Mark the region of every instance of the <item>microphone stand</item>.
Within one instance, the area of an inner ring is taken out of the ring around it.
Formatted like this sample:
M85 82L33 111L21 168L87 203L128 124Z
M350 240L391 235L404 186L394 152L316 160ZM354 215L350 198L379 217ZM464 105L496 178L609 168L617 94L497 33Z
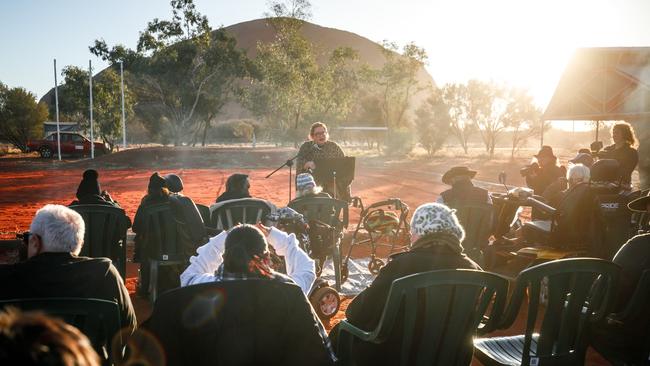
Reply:
M295 159L296 159L300 156L300 152L293 157L288 160L273 171L266 176L265 179L269 178L284 167L286 165L289 169L289 202L291 202L292 192L292 167L294 163Z

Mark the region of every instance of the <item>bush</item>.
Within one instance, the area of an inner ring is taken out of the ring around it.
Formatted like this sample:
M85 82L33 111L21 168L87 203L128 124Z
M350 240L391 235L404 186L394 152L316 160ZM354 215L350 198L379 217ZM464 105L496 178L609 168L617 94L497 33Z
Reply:
M413 131L406 129L398 129L396 130L391 130L386 134L385 147L384 154L391 156L402 156L410 153L413 148L415 144L415 140Z
M232 120L223 122L216 125L214 129L214 133L217 140L234 140L242 142L251 142L254 134L259 138L261 130L260 126L256 121L247 119L241 120Z

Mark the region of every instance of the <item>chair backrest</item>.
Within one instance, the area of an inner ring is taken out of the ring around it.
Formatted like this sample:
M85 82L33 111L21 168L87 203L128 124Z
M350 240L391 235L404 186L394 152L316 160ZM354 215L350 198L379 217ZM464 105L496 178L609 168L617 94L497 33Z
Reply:
M125 278L126 272L126 236L129 224L129 221L123 209L111 206L94 204L73 205L70 208L79 213L83 218L85 225L84 243L81 250L80 255L91 257L106 257L111 259L123 278Z
M143 244L146 254L149 259L163 261L178 261L187 259L187 254L182 239L179 235L178 224L174 217L171 207L169 203L161 203L146 207L143 212L145 230L142 236Z
M469 251L475 249L483 249L489 244L489 238L492 234L494 227L494 208L492 204L486 203L460 203L454 206L458 218L465 231L465 238L462 244L465 249Z
M553 359L569 364L573 362L583 362L586 348L585 332L591 322L600 320L606 313L611 304L620 269L618 265L606 260L591 258L572 258L551 261L531 267L521 272L516 279L516 285L501 325L502 329L511 325L519 313L524 298L528 297L528 309L522 361L521 365L530 365L533 358L542 364ZM546 307L541 315L539 304L543 287L548 296ZM542 325L538 328L539 338L535 347L530 347L537 322Z
M639 330L645 330L646 340L645 345L648 346L646 357L650 352L650 332L646 331L650 328L650 314L647 309L650 309L650 270L645 270L642 274L638 282L637 286L628 303L622 312L617 315L616 319L624 324L626 329L630 331Z
M401 365L468 365L472 357L472 337L478 332L489 332L496 328L501 318L507 295L508 281L497 274L474 270L457 269L425 272L404 277L393 281L381 318L373 334L374 341L379 343L391 336L396 321L403 316Z
M629 239L636 234L637 228L632 225L632 212L628 209L627 204L637 196L614 193L612 194L597 194L595 198L597 206L599 210L599 220L597 224L602 227L597 232L599 237L598 250L594 253L599 257L605 259L612 258L624 243Z
M124 346L120 330L121 324L119 309L117 302L100 299L86 298L28 298L25 299L0 300L0 308L13 306L25 311L42 311L49 315L57 317L77 328L88 337L100 357L107 356L114 359L112 349L113 344L120 349ZM117 348L115 353L120 354ZM104 349L108 352L104 355Z
M227 230L239 223L244 224L255 224L263 220L273 211L274 207L270 202L260 199L248 198L250 199L243 199L229 200L214 204L210 208L211 226L218 229Z
M210 225L211 220L210 217L211 216L210 209L208 206L201 204L195 203L196 206L203 220L206 225Z
M288 206L298 212L304 215L306 220L318 220L327 224L340 230L347 228L349 221L348 204L347 202L331 198L321 197L310 197L306 198L303 198L290 202Z

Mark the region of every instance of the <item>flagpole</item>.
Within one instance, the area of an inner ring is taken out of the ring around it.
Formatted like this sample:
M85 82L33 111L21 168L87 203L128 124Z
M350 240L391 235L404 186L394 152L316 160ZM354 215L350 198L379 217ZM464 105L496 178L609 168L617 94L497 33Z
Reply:
M61 158L60 137L59 115L58 100L58 87L57 76L56 59L54 59L54 69L55 91L55 105L56 115L57 137L57 145L58 159L60 162Z
M92 69L91 60L89 60L89 97L90 95L89 102L89 107L90 125L90 129L91 151L91 159L94 159L94 136L93 113L93 104L92 81Z

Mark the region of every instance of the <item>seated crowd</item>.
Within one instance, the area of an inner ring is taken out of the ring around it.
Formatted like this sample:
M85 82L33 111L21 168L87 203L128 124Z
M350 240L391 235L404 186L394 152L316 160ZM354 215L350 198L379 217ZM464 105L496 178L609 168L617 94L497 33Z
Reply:
M144 213L149 206L168 203L186 246L189 265L171 270L172 288L157 299L151 316L138 328L132 303L122 277L109 259L80 256L85 230L83 218L72 209L58 205L46 205L35 214L26 238L27 260L14 264L0 266L0 280L3 284L0 299L71 297L104 299L117 303L125 336L134 338L129 353L154 359L163 355L168 365L238 364L327 365L337 363L337 356L333 348L337 341L338 326L328 336L307 297L317 277L315 262L300 246L296 236L262 224L236 226L226 231L214 232L202 218L193 200L183 194L183 180L175 173L162 176L156 172L150 176L148 187L134 218L132 230L136 234L134 260L140 264L139 294L147 293L149 266L143 238L147 229ZM489 192L473 183L476 172L466 167L454 167L441 178L451 188L441 194L436 203L423 203L413 213L410 222L410 243L404 252L392 255L371 284L351 301L344 315L351 324L368 331L375 329L381 319L393 282L408 275L437 270L454 269L484 270L464 251L465 231L455 209L467 203L489 205L493 203ZM525 174L528 185L555 209L551 241L565 243L589 240L582 238L591 222L594 199L590 184L599 164L588 160L584 152L579 153L567 171L559 166L551 148L545 145L536 156L540 165ZM41 315L8 309L0 315L0 364L40 364L44 358L62 359L48 364L96 365L99 359L83 335L73 327ZM623 245L612 260L623 268L615 310L620 311L631 298L643 271L650 270L650 233L636 236ZM360 342L353 356L359 365L398 364L402 339L394 332L381 344ZM96 170L86 170L71 207L83 204L120 206L107 192L101 190ZM217 204L230 200L251 197L249 176L235 173L228 179L225 190L216 200ZM296 180L296 201L311 197L331 197L319 188L310 173L300 173ZM620 342L609 325L605 323L594 326L594 334L605 342ZM630 209L646 213L650 208L650 195L631 202ZM271 249L285 260L286 274L278 273L271 264ZM627 183L627 178L617 174L616 178ZM544 218L544 212L538 212L534 218ZM615 155L616 146L606 152Z

